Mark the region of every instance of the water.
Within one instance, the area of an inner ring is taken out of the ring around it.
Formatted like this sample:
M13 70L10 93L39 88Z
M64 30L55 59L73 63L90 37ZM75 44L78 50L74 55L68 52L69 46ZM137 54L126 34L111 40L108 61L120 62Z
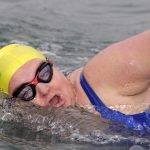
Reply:
M115 0L111 1L107 0L45 0L0 0L0 47L12 43L23 43L31 45L42 51L47 57L52 58L59 69L64 72L69 72L84 65L88 60L102 49L115 42L119 41L143 31L149 29L150 0ZM99 126L102 124L95 116L81 110L71 108L71 109L66 110L53 111L56 118L52 122L50 119L50 124L45 125L45 130L43 130L43 126L36 126L35 123L31 124L31 119L27 119L22 116L22 125L20 121L17 124L10 119L15 119L15 115L9 117L9 113L4 111L5 110L2 106L1 118L4 120L0 122L0 149L11 150L26 149L24 150L45 149L59 149L63 150L70 149L76 150L83 149L107 149L121 150L132 149L143 149L150 149L150 143L149 136L142 137L128 132L121 133L120 127L117 131L114 125L111 130L104 124L107 127L104 129ZM73 120L70 118L64 120L59 118L64 118L69 115L75 119ZM39 111L40 107L37 111L30 113L35 114ZM38 118L43 111L42 110L38 114ZM47 115L45 111L42 118ZM60 111L64 115L59 116ZM36 132L41 128L42 132ZM26 112L31 112L26 108ZM81 122L77 124L79 122L78 118L80 118ZM91 118L93 121L91 124ZM67 129L69 132L67 135ZM21 110L22 113L23 108Z

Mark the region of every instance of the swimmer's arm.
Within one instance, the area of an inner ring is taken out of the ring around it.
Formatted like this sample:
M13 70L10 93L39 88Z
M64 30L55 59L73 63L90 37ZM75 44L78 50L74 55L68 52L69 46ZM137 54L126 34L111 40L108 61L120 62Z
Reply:
M96 88L101 85L101 87L105 86L106 87L118 89L119 92L122 92L122 94L133 95L142 92L148 88L150 83L150 30L145 32L118 43L114 44L107 48L103 50L98 54L90 61L87 64L84 69L84 72L92 86ZM129 90L126 90L126 86L127 88Z

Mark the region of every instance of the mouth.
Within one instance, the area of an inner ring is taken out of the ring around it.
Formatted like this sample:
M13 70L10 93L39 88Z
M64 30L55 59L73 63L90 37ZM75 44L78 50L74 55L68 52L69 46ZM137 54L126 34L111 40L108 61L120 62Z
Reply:
M57 108L62 107L65 103L64 99L60 96L58 95L53 96L52 98L49 102L50 106Z

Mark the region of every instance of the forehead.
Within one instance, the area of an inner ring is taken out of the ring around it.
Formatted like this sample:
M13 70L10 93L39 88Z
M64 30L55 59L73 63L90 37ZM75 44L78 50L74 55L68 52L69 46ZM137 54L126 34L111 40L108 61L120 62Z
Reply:
M44 60L39 59L36 59L32 60L23 65L22 67L18 69L14 75L12 77L9 84L9 93L13 93L11 92L17 87L23 83L31 81L34 77L36 71L39 66L43 61Z

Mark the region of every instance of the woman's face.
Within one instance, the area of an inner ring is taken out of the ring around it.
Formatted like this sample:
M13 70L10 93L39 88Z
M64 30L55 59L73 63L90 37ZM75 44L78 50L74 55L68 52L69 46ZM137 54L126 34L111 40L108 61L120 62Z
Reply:
M38 83L35 88L36 90L36 96L31 101L35 104L42 106L49 107L47 106L58 107L66 107L71 105L71 106L75 105L75 95L74 90L71 84L64 75L60 72L54 67L52 67L53 71L53 75L51 81L47 83L38 82ZM43 61L40 59L35 59L30 61L24 65L19 69L17 71L13 76L9 84L9 95L13 95L14 91L21 85L25 83L31 82L34 78L37 70Z

